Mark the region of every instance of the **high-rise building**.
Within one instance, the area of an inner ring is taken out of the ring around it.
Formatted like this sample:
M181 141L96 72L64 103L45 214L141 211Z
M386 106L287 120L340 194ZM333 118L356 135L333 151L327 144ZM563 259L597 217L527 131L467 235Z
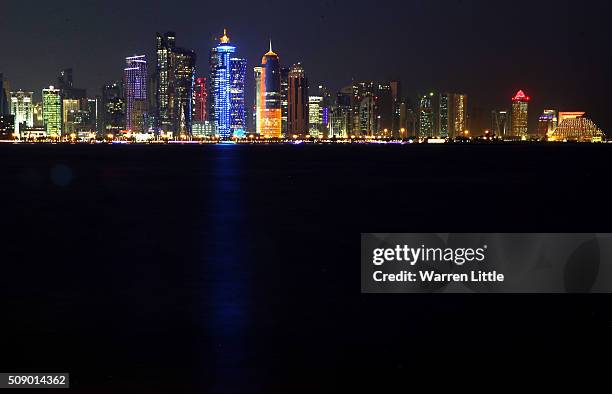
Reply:
M511 137L524 139L527 138L528 132L528 109L530 98L520 89L512 99L511 131Z
M260 112L263 105L262 100L262 96L260 90L262 79L262 74L264 70L262 66L258 66L254 68L255 93L253 117L254 121L254 129L256 134L261 134L261 116Z
M439 96L434 98L433 103L438 106L434 110L436 118L434 124L435 136L441 138L455 138L461 135L467 128L467 95L454 93L440 93Z
M543 138L549 136L554 132L558 125L558 120L557 111L553 109L545 109L538 119L538 137Z
M418 120L418 138L431 138L435 137L436 102L435 97L437 96L433 92L422 96L419 101Z
M101 110L101 133L105 135L110 133L115 134L124 129L125 127L125 96L122 82L118 81L116 82L108 83L102 87Z
M60 71L58 78L58 84L56 88L60 89L61 93L63 99L86 100L87 94L86 89L75 88L74 85L73 68L68 68Z
M246 136L246 131L247 127L246 120L245 95L245 91L247 64L246 59L238 58L230 58L230 67L231 71L230 76L230 128L232 136L241 137Z
M375 84L374 96L375 104L375 121L374 134L386 137L392 136L394 108L393 91L390 83L386 82L380 82Z
M0 75L0 116L6 115L10 115L11 111L10 100L10 86L9 82L1 72Z
M303 136L308 133L309 116L308 105L308 83L304 69L300 63L291 66L288 76L288 135L294 135Z
M176 34L168 31L164 36L157 32L156 39L156 52L157 56L156 77L157 86L156 91L157 129L167 132L172 132L174 136L191 134L194 110L193 108L195 77L196 56L194 51L176 47Z
M62 106L61 89L56 89L53 85L48 88L42 90L43 106L43 115L44 125L48 137L56 138L62 135Z
M280 73L281 71L281 130L283 136L286 137L288 136L288 94L289 78L289 74L290 68L286 67L282 67Z
M222 139L231 139L236 131L244 132L246 128L246 116L244 102L244 87L246 75L246 59L235 58L236 46L232 44L226 30L224 30L224 34L219 40L219 44L212 49L210 54L209 103L210 101L209 119L215 123L217 132Z
M147 65L145 54L126 58L126 66L124 70L125 101L126 105L126 129L133 132L145 132L147 123L148 102L147 89L148 82Z
M43 103L41 102L37 102L33 104L33 110L34 128L40 128L44 127L43 107Z
M262 63L259 72L260 72L257 90L256 109L256 124L258 128L256 132L266 138L280 138L282 135L282 113L281 106L282 102L281 93L281 74L279 57L272 49L271 42L269 50L262 58ZM256 76L257 77L258 70L255 70Z
M351 90L347 91L342 91L338 92L335 106L332 106L330 110L329 135L330 138L348 138L350 134L349 126L351 118Z
M375 136L377 128L376 101L374 96L368 95L362 99L359 109L359 128L361 136L371 137Z
M62 99L62 130L64 135L70 135L79 131L77 129L80 123L78 118L80 109L80 101L75 99Z
M323 96L309 96L309 133L312 137L319 138L323 138Z
M100 128L99 122L100 104L100 97L96 96L95 98L91 98L87 99L88 126L89 132L97 132Z
M392 128L391 126L392 134L393 138L403 138L400 134L406 132L405 125L405 118L402 126L401 120L402 108L402 104L404 104L404 110L405 108L405 104L401 96L401 85L399 81L391 81L389 84L391 89L392 103Z
M207 120L207 97L206 82L206 78L197 78L195 83L194 102L195 103L194 110L194 114L193 118L195 122L196 121L202 122Z
M492 120L491 129L491 133L496 137L502 139L506 137L510 136L510 114L508 110L493 110L491 114L491 122Z
M34 124L33 117L33 92L25 92L20 90L20 91L10 93L11 97L11 114L15 116L14 123L15 121L14 129L15 133L21 135L20 130L20 125L24 123L27 128L32 128Z
M14 116L6 114L4 115L0 115L0 140L12 140L14 137Z
M373 131L371 130L365 130L361 127L363 126L361 110L362 103L365 98L370 96L375 97L375 86L373 82L356 82L350 88L352 93L351 102L352 112L351 110L352 121L350 126L352 134L364 136Z

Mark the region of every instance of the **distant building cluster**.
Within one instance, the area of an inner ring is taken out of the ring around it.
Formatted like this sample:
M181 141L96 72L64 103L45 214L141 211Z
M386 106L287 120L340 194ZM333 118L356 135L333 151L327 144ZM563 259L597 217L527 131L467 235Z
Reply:
M467 94L459 92L429 92L411 100L403 95L400 81L356 81L333 94L323 85L311 86L303 64L284 65L270 42L269 49L253 70L252 79L247 70L247 64L225 30L209 53L209 72L206 77L196 74L196 52L178 46L175 33L157 34L155 40L155 64L150 66L145 54L126 57L122 80L110 82L102 86L100 95L89 97L86 90L75 87L72 68L60 71L56 83L42 90L42 102L34 102L34 92L10 89L9 81L0 73L0 140L48 140L127 139L136 141L253 138L269 140L303 139L330 140L369 139L436 141L464 140L476 137L497 140L601 141L605 134L582 112L560 112L547 108L539 118L536 131L529 133L529 97L521 90L510 100L508 109L492 110L489 125L471 118ZM252 107L245 104L245 90L252 82L255 94Z

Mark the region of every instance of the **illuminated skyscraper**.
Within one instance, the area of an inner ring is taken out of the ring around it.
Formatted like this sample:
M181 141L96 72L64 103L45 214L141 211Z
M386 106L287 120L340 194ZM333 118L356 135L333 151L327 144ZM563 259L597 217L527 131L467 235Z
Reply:
M43 116L44 126L49 137L58 138L62 133L62 106L61 89L55 89L53 85L48 88L42 90L43 106Z
M436 115L434 99L435 99L435 95L432 91L432 93L422 96L419 101L418 126L418 134L419 138L433 138L435 135L435 121Z
M148 103L147 88L148 83L147 70L147 63L144 55L140 55L126 58L126 66L124 70L125 101L126 105L126 129L135 132L142 132L146 131Z
M393 108L394 104L393 99L393 94L391 84L387 82L379 82L374 85L375 115L375 124L373 132L377 135L390 137L392 133L393 123Z
M520 138L522 139L527 138L528 132L528 107L530 99L522 90L519 90L516 95L512 99L511 131L511 136L514 138Z
M230 58L230 128L232 136L243 137L246 135L246 119L245 96L245 88L247 64L246 59L238 58Z
M62 99L62 133L65 135L69 135L77 132L77 117L80 110L80 101L75 99Z
M282 136L281 87L281 77L279 57L272 49L272 45L270 42L270 49L262 58L261 72L257 89L257 95L260 97L257 100L257 120L256 122L259 126L258 133L267 138L279 138Z
M491 116L491 120L492 122L491 127L491 131L494 136L502 139L510 135L510 115L509 111L505 110L493 110Z
M340 91L337 96L336 105L330 108L329 137L334 138L349 138L349 125L351 120L350 116L351 112L351 89L347 91Z
M538 137L545 137L549 136L554 132L558 125L557 111L550 109L545 109L538 119Z
M288 81L290 68L286 67L282 67L281 70L281 128L283 136L288 136Z
M359 118L360 122L359 127L360 133L362 136L366 136L371 137L375 135L377 127L376 113L375 100L375 96L368 95L362 99L359 109Z
M304 69L299 63L292 66L288 75L288 135L294 135L303 136L308 133L308 123L309 119L308 102L308 83Z
M33 127L33 92L16 91L18 92L11 92L11 113L15 118L15 124L14 129L15 133L20 134L20 124L25 123L26 127L30 128Z
M195 88L194 99L195 103L194 112L194 121L204 122L207 118L207 97L206 82L206 78L197 78L195 84Z
M260 93L260 89L262 78L263 68L259 66L255 67L254 68L255 92L254 113L253 113L255 128L255 134L261 134L261 110L263 106L262 101L262 96Z
M434 97L433 103L436 118L435 125L435 136L441 138L455 138L461 135L467 128L467 95L454 93L440 93L438 97Z
M319 96L309 96L309 133L312 137L319 138L323 138L323 97Z
M373 82L355 82L350 88L352 93L351 102L351 115L352 117L350 126L352 134L364 136L373 130L365 130L362 128L363 124L361 110L363 100L367 97L371 96L375 96L375 87Z
M235 131L245 131L246 125L246 117L244 105L244 86L246 74L246 60L234 57L237 48L231 42L226 30L220 39L218 45L211 50L210 57L210 75L209 100L210 104L209 119L215 123L216 129L222 139L230 139Z
M116 81L118 82L108 83L102 87L101 117L102 124L101 128L104 135L110 133L114 134L125 128L125 96L122 82Z
M156 34L156 41L157 64L156 69L156 108L157 128L167 132L172 132L175 137L184 134L191 134L193 116L194 112L193 106L194 94L196 56L194 51L176 47L176 35L172 32L168 32L164 35Z
M34 124L34 128L43 128L44 126L43 110L43 106L42 102L38 102L33 104L33 112Z

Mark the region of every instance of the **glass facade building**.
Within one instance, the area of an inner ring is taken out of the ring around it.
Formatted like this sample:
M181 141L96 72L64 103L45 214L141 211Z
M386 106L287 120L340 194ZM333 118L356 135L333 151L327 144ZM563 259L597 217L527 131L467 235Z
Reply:
M144 55L140 55L126 58L126 66L124 70L125 101L126 105L126 129L135 132L145 132L147 123L148 102L147 89L148 82L147 71L147 63Z
M50 87L42 90L43 106L43 121L48 137L56 138L62 135L62 105L61 90L50 86Z
M32 128L34 124L33 109L33 92L16 91L18 92L10 92L11 98L11 113L14 117L14 129L15 133L20 134L20 125L24 123L27 128Z
M155 113L157 131L171 132L176 137L191 134L193 117L197 110L194 106L195 86L196 82L195 77L196 56L194 51L176 47L176 34L170 31L163 35L158 33L156 37L156 49L157 61L155 77L156 83L156 115ZM200 98L206 99L206 94Z
M527 137L528 131L528 109L530 97L526 96L524 92L521 89L512 99L511 133L511 136L515 138L519 138L523 139Z
M288 134L302 136L306 135L308 131L309 118L308 103L309 98L308 89L308 81L304 69L300 63L291 66L288 76Z
M210 104L209 119L215 123L217 131L221 139L231 139L235 133L245 133L246 127L246 119L244 95L246 72L246 59L235 58L236 48L231 42L226 30L219 40L219 44L210 51L210 88L209 100Z
M195 123L195 121L202 122L207 119L207 97L206 82L206 78L197 78L195 82L194 101L194 112L193 119Z
M125 128L125 117L123 83L121 82L115 82L106 84L102 87L101 118L102 125L101 130L103 134L116 133Z
M246 59L238 58L230 58L230 126L231 136L242 137L246 136L246 119L245 96L245 90L247 63Z

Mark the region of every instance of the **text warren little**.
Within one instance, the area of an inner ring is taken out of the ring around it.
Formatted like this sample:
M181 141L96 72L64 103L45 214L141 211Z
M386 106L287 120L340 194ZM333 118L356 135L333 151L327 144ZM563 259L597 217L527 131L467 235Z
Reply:
M408 271L404 271L394 274L383 273L382 271L375 271L373 275L374 282L416 282L420 280L422 282L504 282L504 275L495 271L472 271L469 273L438 273L434 271L420 271L417 273Z

